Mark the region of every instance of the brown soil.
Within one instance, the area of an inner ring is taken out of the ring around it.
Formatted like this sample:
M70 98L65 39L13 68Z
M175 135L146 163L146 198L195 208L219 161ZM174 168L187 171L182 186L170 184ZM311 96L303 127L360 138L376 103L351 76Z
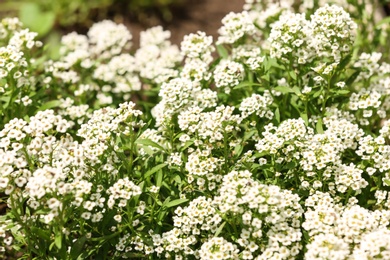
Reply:
M133 42L135 46L138 46L139 40L139 32L151 27L159 25L163 25L164 29L167 29L171 31L171 41L175 44L180 44L184 36L190 33L194 33L198 31L204 31L208 35L212 35L215 41L218 36L218 30L221 26L221 19L230 12L241 12L244 4L245 0L186 0L184 5L172 10L172 18L169 22L159 19L152 15L144 17L139 21L125 16L116 16L118 22L122 22L127 25L133 35Z

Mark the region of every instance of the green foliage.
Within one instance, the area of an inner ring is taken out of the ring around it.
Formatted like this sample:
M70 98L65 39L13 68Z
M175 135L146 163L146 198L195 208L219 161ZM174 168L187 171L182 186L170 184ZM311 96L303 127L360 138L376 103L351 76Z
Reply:
M303 16L283 6L264 21L251 19L247 12L225 16L216 46L202 31L186 36L179 48L169 42L169 34L160 27L151 28L142 34L140 48L129 54L131 35L125 26L106 21L94 24L85 36L74 33L62 37L59 57L53 57L37 38L37 34L25 29L18 19L3 19L0 24L0 193L8 208L0 220L0 249L7 253L17 251L21 259L215 259L251 259L257 257L268 259L318 259L320 254L339 255L341 259L373 259L390 253L390 145L390 62L388 54L383 53L389 38L388 20L376 21L366 14L362 4L351 6L351 16L338 6L305 7ZM49 10L28 4L21 19L31 20L43 35L53 23ZM265 3L247 2L250 10L262 15ZM42 20L33 20L31 14L38 15ZM167 6L172 1L157 1ZM141 5L157 4L153 1Z

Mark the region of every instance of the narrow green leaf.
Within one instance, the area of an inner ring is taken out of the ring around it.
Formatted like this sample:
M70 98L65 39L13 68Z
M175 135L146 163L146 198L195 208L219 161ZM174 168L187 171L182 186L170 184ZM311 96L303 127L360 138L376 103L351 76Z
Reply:
M262 86L261 84L257 83L256 83L245 81L246 82L242 82L237 85L238 86L233 87L233 89L239 89L247 87L256 86Z
M243 146L239 145L236 145L234 151L234 155L236 156L240 156L243 150Z
M317 133L322 134L324 133L323 126L322 118L319 118L316 124L316 127Z
M61 249L62 245L62 235L63 234L60 233L56 234L54 244L55 242L56 247L59 249Z
M244 134L243 141L246 141L250 139L257 131L258 130L253 130L249 131L245 131Z
M164 202L163 206L165 206L167 208L173 207L184 203L190 200L188 199L175 199L177 200L170 201L166 203Z
M308 123L308 115L305 113L301 113L300 115L303 120L304 120L306 125L308 125L309 121Z
M50 235L49 231L45 231L36 227L31 226L33 227L31 227L31 232L32 232L38 236L40 238L47 241L50 241Z
M70 251L70 255L72 259L77 259L82 252L84 245L87 239L85 236L81 236L83 237L78 238L73 244Z
M220 234L226 223L226 221L224 221L218 228L215 233L214 236L216 237Z
M37 110L40 111L41 111L54 108L57 107L59 107L62 103L62 101L58 100L51 100L53 101L49 101L40 106L41 107Z
M163 172L160 170L158 170L156 176L156 186L161 187L163 178Z
M383 24L390 23L390 17L387 17L378 22L375 26L377 28L381 27Z
M322 94L323 90L321 89L315 92L314 93L312 96L313 98L317 98L318 97Z
M181 151L184 151L185 150L194 143L194 140L192 139L190 140L185 142L185 144L182 148L181 146Z
M274 113L276 121L279 123L280 123L280 114L279 107L277 107Z
M377 190L378 190L378 186L374 186L376 187L372 187L370 190L370 192Z
M282 93L294 93L294 90L291 88L287 86L278 86L273 89Z
M302 94L299 87L298 86L294 86L292 89L292 90L296 95L300 96Z
M159 149L163 151L165 151L165 148L164 148L160 145L153 141L149 139L138 139L134 142L137 144L145 145L147 146L151 146Z
M219 56L225 59L228 58L229 55L227 49L222 45L218 45L216 46L217 50L217 53L218 51Z
M337 69L340 71L344 69L349 63L352 57L352 55L348 55L339 63L341 64L339 64Z
M334 93L337 95L345 95L350 93L351 92L347 89L338 89L331 92Z
M180 176L178 175L177 174L174 178L174 180L176 183L181 184L182 181Z
M267 80L265 81L270 82L270 75L271 74L267 73L263 75L262 74L261 79Z
M290 72L289 70L289 74L290 76L294 81L297 80L297 73L296 75L295 71L291 70Z
M161 164L160 164L154 167L148 171L144 174L144 178L148 178L151 175L163 168L168 165L167 163L163 163Z
M388 179L384 179L384 181L383 179L384 183L388 185L389 187L390 185L390 180Z
M346 81L346 85L349 86L354 82L360 73L360 71L357 71L353 73Z

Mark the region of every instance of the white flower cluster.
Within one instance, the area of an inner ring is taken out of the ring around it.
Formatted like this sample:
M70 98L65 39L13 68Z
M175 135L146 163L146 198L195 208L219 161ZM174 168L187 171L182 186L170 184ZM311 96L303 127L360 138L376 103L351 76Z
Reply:
M3 18L0 24L0 39L5 39L10 37L14 31L18 31L21 30L23 25L19 19L15 17L15 18Z
M149 129L148 127L139 137L139 139L147 139L152 141L165 148L169 147L169 144L166 139L162 136L160 132L154 129ZM141 155L143 156L147 154L152 154L160 149L156 148L158 147L154 147L146 145L142 145L138 144L140 156Z
M212 107L216 105L217 97L216 92L208 89L202 89L200 83L187 78L182 77L180 78L175 78L167 82L162 84L159 94L162 98L159 104L154 107L152 113L156 119L158 127L162 125L166 122L171 120L172 116L183 111L196 107L203 108Z
M82 125L81 126L77 133L79 136L84 138L83 145L86 149L84 155L92 162L97 163L100 161L99 157L110 147L114 147L116 139L112 136L117 136L121 134L128 135L134 132L134 128L139 126L143 123L138 121L137 117L143 114L141 111L134 109L135 103L130 102L120 104L119 108L116 109L109 107L94 111L93 115L87 123Z
M264 56L261 56L261 50L258 46L254 45L247 44L245 45L240 45L235 48L233 48L232 53L232 58L242 63L250 68L250 70L256 71L256 70L260 69L265 58Z
M276 154L285 144L294 140L298 140L297 145L303 146L303 143L299 142L306 139L308 134L312 133L312 129L306 127L304 120L300 118L301 119L289 119L283 122L277 127L271 124L267 125L264 132L262 134L264 138L260 139L256 145L256 148L259 152L268 151L272 154ZM287 152L293 151L295 148L289 145L285 148ZM288 156L286 155L282 157L288 158Z
M274 258L281 259L288 259L298 255L301 248L302 247L300 243L302 235L300 229L300 220L302 216L303 210L299 203L300 197L290 191L281 189L277 186L261 184L252 178L252 174L248 171L233 171L224 176L218 196L214 198L214 202L218 207L221 213L240 218L243 225L241 229L240 239L238 241L239 245L245 249L242 253L247 256L243 259L252 259L255 254L261 258L268 259Z
M277 20L281 14L285 11L293 11L294 0L282 0L278 1L272 0L245 0L245 3L243 7L244 10L248 11L249 14L255 25L262 30L258 30L258 33L263 34L268 31L267 30L270 25L270 21Z
M80 124L84 123L86 119L88 119L92 116L90 111L89 110L89 106L85 104L79 105L74 105L75 101L71 98L67 98L65 99L60 100L61 104L59 109L58 114L65 118L68 118L73 122Z
M269 106L273 103L273 99L269 92L265 91L263 95L255 94L254 94L250 97L244 99L241 103L239 109L241 112L242 118L246 118L250 116L252 114L254 114L262 118L266 117L264 118L272 119L274 115L272 111L270 110Z
M309 45L314 49L318 57L328 58L334 61L339 62L345 55L349 53L354 42L357 26L357 24L351 19L350 15L341 8L335 5L327 5L328 4L316 10L316 11L311 17L310 27L311 33L310 38L311 40Z
M370 244L370 240L385 231L384 237L386 237L387 227L390 222L390 211L386 210L380 210L370 211L352 203L343 207L342 203L338 203L327 193L316 192L308 198L305 202L307 209L305 213L305 220L301 227L307 230L312 238L312 240L307 247L308 251L304 254L306 259L367 259L372 258L377 255L383 250L386 255L387 242L383 243L383 247L379 247L375 244ZM368 258L354 258L365 255Z
M242 120L240 116L233 114L234 110L234 107L226 106L217 106L214 111L210 112L204 112L198 107L193 107L179 114L178 118L178 122L179 126L182 131L188 131L189 136L194 134L201 140L207 141L209 143L217 143L223 141L224 134L230 133L234 131L239 131L238 125Z
M253 35L255 32L255 27L247 11L239 13L235 13L231 12L222 19L223 26L218 31L220 35L217 41L217 44L231 44L235 43L239 40L246 35Z
M95 23L89 30L87 34L89 38L90 52L95 56L103 59L112 57L121 53L122 49L128 45L132 38L131 34L126 27L122 24L116 24L109 20L105 20L98 23Z
M361 156L362 160L368 163L368 165L366 169L367 173L371 176L375 173L385 173L382 178L385 186L390 186L388 182L386 182L390 180L390 173L388 173L390 166L390 146L386 144L386 139L382 136L378 136L376 139L371 136L365 136L359 140L359 145L355 152L359 156Z
M131 34L124 25L116 24L110 21L103 21L94 25L88 32L88 37L73 32L63 37L61 51L62 55L58 61L47 61L45 68L48 75L47 81L63 84L69 89L69 84L78 84L71 88L75 95L87 98L97 97L100 106L109 105L117 100L122 101L129 100L132 92L141 90L141 79L148 79L150 84L159 84L179 75L175 67L182 59L179 49L167 40L170 36L169 31L163 31L160 26L149 29L141 34L141 47L135 52L134 56L123 52L130 46ZM93 80L84 81L87 73Z
M200 260L217 259L239 259L237 246L233 244L225 239L221 237L213 237L202 244L200 251L199 249Z
M386 228L382 228L367 234L362 237L362 240L359 247L354 250L353 257L355 259L385 259L390 258L390 231Z
M271 25L272 28L268 40L271 44L270 52L270 56L276 58L281 59L286 62L290 62L294 64L302 64L310 62L312 59L312 54L308 48L308 42L310 38L309 22L305 18L305 13L297 14L290 12L285 12L281 15L279 20Z
M127 201L131 199L133 197L141 194L142 192L140 187L136 185L131 181L130 181L128 177L124 177L126 178L120 179L114 184L114 185L107 189L107 194L110 194L109 198L107 202L108 207L111 209L114 207L116 200L119 200L118 207L124 207L127 205Z
M363 52L359 57L359 59L354 63L354 67L359 68L364 68L364 70L358 75L358 79L368 79L379 72L380 65L379 62L380 58L381 60L382 54L380 53L375 52L371 53L367 53Z
M161 103L165 104L166 111L172 111L171 113L192 105L193 99L195 93L200 91L200 86L197 84L187 79L183 78L174 78L167 83L163 83L158 96L162 97Z
M233 61L227 60L222 60L216 67L213 74L215 82L216 87L219 88L223 88L225 92L225 93L229 94L230 93L232 88L238 85L243 78L244 74L244 68L242 64Z
M178 72L175 67L182 61L182 56L179 49L176 45L172 45L169 40L170 35L170 31L164 31L160 25L147 30L140 35L140 48L135 52L136 67L139 72L140 77L150 80L153 83L160 84L169 80L170 78L178 77Z
M93 77L99 80L101 80L108 84L103 86L104 92L111 92L117 94L123 93L128 96L131 91L137 91L141 89L141 83L138 75L135 74L136 68L136 62L134 57L128 54L122 54L112 58L107 64L101 64L94 72ZM129 99L129 97L124 97L125 101Z
M190 59L196 59L201 61L207 64L211 62L212 58L211 54L215 49L212 44L213 40L212 36L208 36L203 32L199 31L195 34L193 33L186 35L181 43L181 51L182 55Z
M191 59L193 60L186 61L180 74L181 77L184 78L188 79L192 81L197 82L205 81L209 80L211 76L211 72L208 71L209 68L207 63L204 62L198 59ZM212 90L207 90L210 91Z
M303 120L290 120L284 121L277 127L270 124L266 127L262 137L257 141L256 148L259 152L277 156L275 162L279 165L283 165L294 160L299 160L298 164L306 174L299 177L301 182L302 188L312 188L316 189L323 188L325 183L330 192L346 193L352 191L356 194L360 193L362 189L368 186L368 182L364 178L364 169L358 167L354 164L343 164L342 159L344 153L349 149L356 149L363 138L364 134L357 124L352 123L345 119L337 119L334 117L325 117L324 122L327 129L321 134L314 134L314 128L306 127ZM281 173L286 177L291 177L295 172L288 167ZM363 154L362 150L359 154Z
M0 93L4 93L8 91L14 95L17 95L18 99L15 101L18 103L23 103L24 107L31 104L31 100L27 92L35 90L35 86L36 80L32 77L30 75L29 67L32 62L26 58L30 56L31 51L34 47L39 48L42 46L42 42L36 40L37 33L28 31L30 29L22 29L22 23L16 18L5 18L1 20L0 27L0 39L5 41L0 48L0 77L3 81L0 86Z
M314 59L321 59L326 58L336 62L340 62L341 58L349 53L354 42L355 32L357 25L343 9L335 5L326 5L317 10L311 17L310 21L306 20L304 14L295 14L290 12L286 12L281 15L279 21L273 23L270 35L268 39L271 44L270 55L277 58L281 59L294 65L308 63Z
M154 241L158 246L155 250L160 253L158 255L165 251L168 255L174 252L177 254L181 251L180 255L186 256L199 254L198 250L194 250L197 242L198 242L197 237L202 232L208 231L215 232L222 219L213 205L212 200L202 196L192 200L188 206L184 208L178 207L175 211L175 215L173 218L174 224L174 228L170 231L163 233L162 236L157 236Z
M196 179L196 184L201 191L208 190L215 190L217 186L222 180L222 175L217 173L221 167L223 160L216 157L211 156L211 149L205 149L203 150L196 150L189 154L187 162L185 164L185 169L189 174L187 177L189 183L193 183Z

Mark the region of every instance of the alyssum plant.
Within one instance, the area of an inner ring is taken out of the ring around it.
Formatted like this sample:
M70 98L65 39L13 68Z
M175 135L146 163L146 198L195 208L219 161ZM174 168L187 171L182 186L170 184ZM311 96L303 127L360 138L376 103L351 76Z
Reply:
M389 28L385 20L378 23L371 11L376 7L358 2L341 6L307 1L298 7L291 1L248 1L242 13L230 13L224 19L215 46L211 37L202 32L192 33L184 37L180 48L169 42L170 33L157 26L141 33L140 49L128 52L132 36L124 26L105 21L95 24L86 35L72 33L62 38L61 59L49 60L35 34L22 26L17 19L3 19L0 25L1 128L0 135L0 188L8 210L0 218L0 236L4 255L14 252L25 259L302 259L390 259L390 119L390 70L388 46Z

